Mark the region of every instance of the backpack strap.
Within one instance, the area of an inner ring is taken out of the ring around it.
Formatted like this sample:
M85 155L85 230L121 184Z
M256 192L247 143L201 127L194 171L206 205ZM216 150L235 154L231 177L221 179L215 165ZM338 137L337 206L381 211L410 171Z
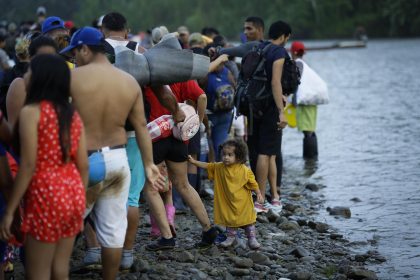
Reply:
M264 57L272 45L271 41L270 43L269 43L262 49L263 53Z
M136 51L137 47L137 42L133 41L129 41L127 45L125 46L128 48L134 51Z
M115 51L112 45L106 40L105 39L103 43L105 51L105 52L110 55L115 55Z

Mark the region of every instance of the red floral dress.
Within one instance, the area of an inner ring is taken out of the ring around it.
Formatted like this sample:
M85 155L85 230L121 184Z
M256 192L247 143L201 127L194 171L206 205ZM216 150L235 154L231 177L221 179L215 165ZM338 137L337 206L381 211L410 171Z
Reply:
M38 126L38 141L36 165L36 169L24 198L24 212L21 230L29 234L38 241L49 242L56 242L60 239L74 236L81 231L83 223L83 216L85 209L85 191L80 174L75 164L79 141L83 125L80 117L77 112L74 113L71 126L71 160L67 163L63 162L59 139L59 129L58 118L53 106L50 102L44 101L40 103L40 118Z

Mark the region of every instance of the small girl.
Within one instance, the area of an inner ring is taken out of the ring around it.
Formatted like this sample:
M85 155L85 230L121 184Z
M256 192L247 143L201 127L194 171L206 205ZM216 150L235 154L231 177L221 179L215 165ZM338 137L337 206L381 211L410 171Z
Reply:
M258 249L261 245L257 242L255 229L256 215L252 198L251 191L256 192L258 202L262 202L263 199L253 173L244 163L246 162L247 148L244 142L236 139L232 139L225 142L222 146L222 162L212 163L201 162L189 157L189 161L200 168L204 168L208 170L208 178L214 181L214 220L215 224L226 226L227 230L227 239L221 243L221 246L228 247L234 243L236 234L238 228L244 228L248 239L248 246L252 249Z

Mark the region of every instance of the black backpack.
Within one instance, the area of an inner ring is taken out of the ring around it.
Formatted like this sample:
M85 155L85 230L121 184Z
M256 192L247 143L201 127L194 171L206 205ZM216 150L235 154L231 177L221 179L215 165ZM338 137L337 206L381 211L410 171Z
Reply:
M287 55L285 59L284 65L283 68L281 84L282 84L283 95L287 96L296 92L299 85L300 84L301 74L298 67L297 68L296 62Z
M237 111L237 115L244 115L253 118L258 118L262 116L272 100L271 81L268 81L266 70L265 71L266 54L271 45L269 44L263 48L256 46L242 58L241 68L236 89L235 102L235 106Z

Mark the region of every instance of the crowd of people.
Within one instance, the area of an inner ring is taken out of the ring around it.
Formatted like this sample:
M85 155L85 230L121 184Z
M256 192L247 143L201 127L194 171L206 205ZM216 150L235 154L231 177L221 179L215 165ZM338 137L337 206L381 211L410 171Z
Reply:
M3 263L7 262L11 246L19 247L27 279L67 279L72 250L77 236L82 237L87 247L83 261L87 268L101 266L104 279L115 279L119 270L131 269L134 259L134 246L140 218L139 203L147 203L151 222L151 243L144 248L151 251L170 250L176 246L176 214L191 210L202 227L202 233L195 247L205 250L219 240L219 246L230 247L235 241L239 227L245 230L250 250L260 248L256 232L256 213L271 210L280 212L282 208L280 191L282 168L281 143L283 130L287 124L284 110L286 99L281 82L283 66L290 57L285 47L293 30L283 20L270 24L266 41L264 21L258 17L248 17L243 24L246 43L232 47L216 28L206 27L200 32L190 33L188 27L180 26L175 33L182 48L210 58L209 74L197 80L187 80L165 85L140 85L134 77L114 66L116 47L123 46L140 55L146 53L170 33L166 26L157 26L140 39L131 35L125 17L120 13L112 12L100 17L93 26L76 28L73 23L54 16L47 17L45 7L37 9L38 21L11 28L10 24L0 34L1 109L0 114L0 235L1 239L0 254ZM264 67L267 74L267 84L272 94L262 115L252 120L235 113L235 89L242 72L234 57L242 57L255 47L267 50ZM201 128L190 140L184 141L172 134L152 141L146 125L168 114L180 126L188 117L183 104L194 107ZM304 121L300 128L305 134L305 139L315 139L316 108L301 108ZM209 196L214 200L214 222L210 220L202 199ZM292 48L292 57L301 58L306 50L300 42ZM204 178L214 181L214 194L205 187ZM267 182L271 191L265 193ZM318 153L306 154L315 158Z

